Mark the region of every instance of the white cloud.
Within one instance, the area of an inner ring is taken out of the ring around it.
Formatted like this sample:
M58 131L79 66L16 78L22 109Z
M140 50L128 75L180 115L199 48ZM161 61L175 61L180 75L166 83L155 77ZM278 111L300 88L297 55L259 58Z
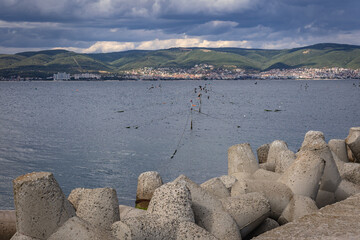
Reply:
M105 41L97 42L88 48L86 49L77 49L78 52L89 53L101 52L101 53L121 51L136 49L139 50L149 50L164 49L176 47L201 47L208 48L231 47L239 47L246 48L251 47L247 41L210 41L197 38L185 38L183 39L172 39L162 40L156 39L151 41L133 42L123 42Z
M97 42L88 48L86 49L82 49L81 53L93 53L97 52L97 53L116 52L130 50L135 48L135 44L131 42L123 42L105 41L101 41Z

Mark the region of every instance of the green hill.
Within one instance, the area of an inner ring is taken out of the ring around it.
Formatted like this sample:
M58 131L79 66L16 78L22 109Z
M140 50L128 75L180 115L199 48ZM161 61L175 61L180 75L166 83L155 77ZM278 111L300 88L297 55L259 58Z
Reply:
M30 76L50 76L54 73L59 72L79 73L84 72L96 72L103 71L116 73L120 71L145 67L162 68L168 67L181 68L190 68L197 64L210 64L217 68L238 68L258 70L261 71L275 68L280 69L307 67L319 68L328 67L340 67L354 69L360 69L360 46L328 43L323 43L299 48L279 50L250 49L236 48L174 48L162 50L134 50L122 52L90 54L83 54L62 50L50 50L35 52L26 52L14 54L0 54L0 75L5 77L13 75Z

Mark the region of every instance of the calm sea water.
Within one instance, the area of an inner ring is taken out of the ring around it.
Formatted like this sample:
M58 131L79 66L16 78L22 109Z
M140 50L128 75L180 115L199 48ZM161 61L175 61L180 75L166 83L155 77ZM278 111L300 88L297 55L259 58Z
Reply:
M324 132L327 141L333 138L345 138L351 126L360 126L360 80L332 81L257 81L210 81L112 82L0 82L0 209L13 209L12 179L20 175L35 171L52 171L66 195L76 187L92 188L103 187L114 187L117 191L120 203L134 205L138 175L143 172L152 170L160 172L164 182L171 181L180 174L184 174L199 183L213 177L220 176L227 173L227 149L232 145L249 141L256 155L256 148L277 139L286 140L291 150L296 151L301 145L305 133L309 130L318 130ZM199 102L193 88L206 85L208 92L202 92L201 113L190 110L192 103L194 111L199 109ZM193 130L189 130L191 119L193 124ZM170 159L176 149L176 155ZM265 111L265 109L282 111Z

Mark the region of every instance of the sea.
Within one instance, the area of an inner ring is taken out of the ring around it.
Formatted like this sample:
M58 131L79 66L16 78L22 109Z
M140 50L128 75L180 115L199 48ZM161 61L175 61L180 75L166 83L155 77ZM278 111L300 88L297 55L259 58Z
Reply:
M39 82L35 81L23 82L0 82L0 209L14 209L12 180L21 175L32 172L43 171L52 172L66 196L75 188L93 188L110 187L116 189L120 204L135 206L135 201L138 175L146 171L159 171L164 183L171 181L182 173L198 183L227 174L227 151L230 146L242 143L250 143L255 155L257 147L275 140L284 140L294 153L300 148L305 134L310 130L323 131L327 142L331 139L345 139L350 127L360 126L360 80L248 80L226 81L221 80L205 81L177 80L175 81L99 81Z

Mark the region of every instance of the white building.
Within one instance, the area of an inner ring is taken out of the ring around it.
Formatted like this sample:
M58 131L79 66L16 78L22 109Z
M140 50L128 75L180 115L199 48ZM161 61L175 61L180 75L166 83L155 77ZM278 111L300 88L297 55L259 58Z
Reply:
M70 80L70 74L69 74L65 72L62 73L58 72L58 73L53 75L53 79L54 81L61 80Z

